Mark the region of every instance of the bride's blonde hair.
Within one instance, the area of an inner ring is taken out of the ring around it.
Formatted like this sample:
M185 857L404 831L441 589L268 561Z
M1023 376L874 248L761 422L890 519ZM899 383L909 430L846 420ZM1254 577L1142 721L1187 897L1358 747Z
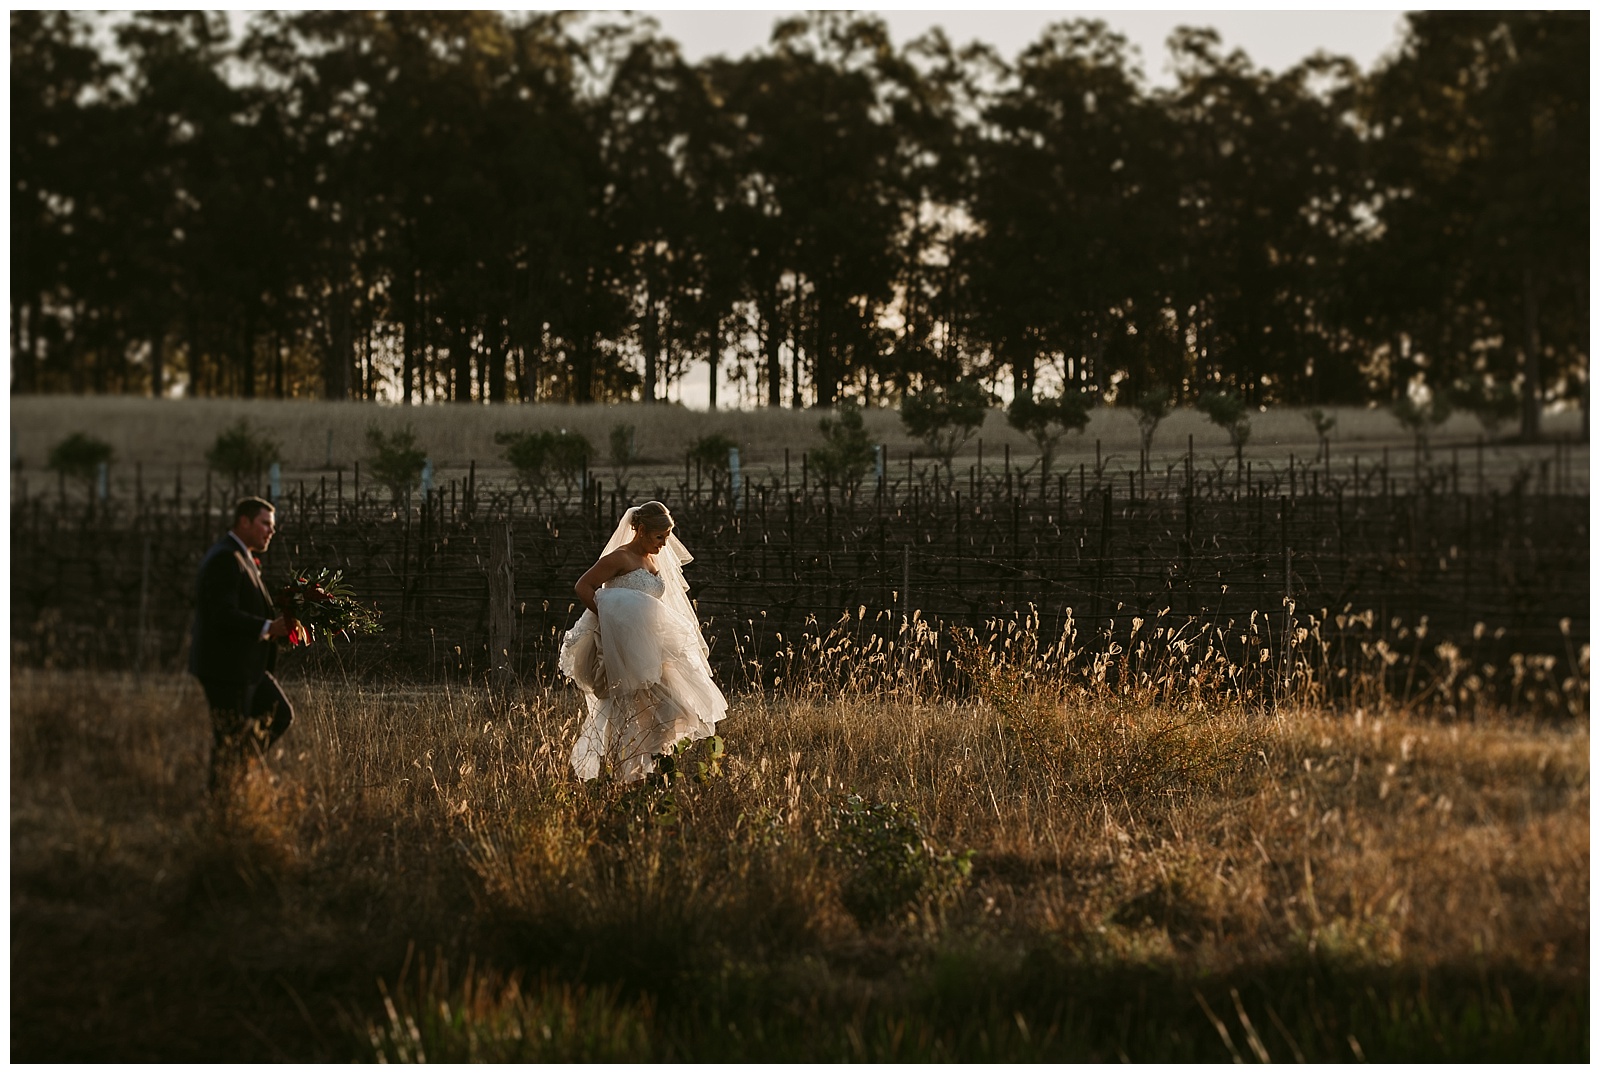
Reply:
M633 508L633 526L636 531L658 533L673 528L674 522L669 510L664 504L658 501L649 501Z

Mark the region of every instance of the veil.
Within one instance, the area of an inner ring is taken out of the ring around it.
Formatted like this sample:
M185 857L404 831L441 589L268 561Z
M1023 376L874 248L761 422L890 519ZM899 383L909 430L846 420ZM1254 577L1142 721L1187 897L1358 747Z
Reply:
M682 567L693 561L694 557L674 533L668 536L666 544L656 557L659 573L666 587L661 601L694 627L702 659L709 656L709 647L704 638L697 614L687 596L688 584L683 576ZM623 514L616 528L600 554L602 558L630 540L633 535L635 507L629 507Z

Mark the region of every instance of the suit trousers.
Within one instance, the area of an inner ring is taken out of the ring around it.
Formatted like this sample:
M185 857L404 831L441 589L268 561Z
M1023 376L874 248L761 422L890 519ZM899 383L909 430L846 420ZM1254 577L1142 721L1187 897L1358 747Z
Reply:
M202 679L201 683L210 709L213 731L210 786L216 790L220 771L236 767L254 753L265 751L287 730L293 720L293 710L276 679L269 673L254 683Z

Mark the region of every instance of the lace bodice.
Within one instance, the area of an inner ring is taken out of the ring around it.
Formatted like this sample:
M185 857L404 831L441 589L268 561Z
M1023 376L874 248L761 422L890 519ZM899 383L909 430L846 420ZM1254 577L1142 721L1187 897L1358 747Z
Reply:
M638 569L615 576L605 584L610 588L626 588L635 590L659 599L665 594L665 584L659 576L645 568Z

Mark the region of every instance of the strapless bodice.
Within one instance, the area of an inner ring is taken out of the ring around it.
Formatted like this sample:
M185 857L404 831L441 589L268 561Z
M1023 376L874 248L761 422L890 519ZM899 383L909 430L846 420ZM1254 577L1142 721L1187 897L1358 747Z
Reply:
M606 583L606 587L632 589L659 599L665 594L665 584L658 575L645 568L638 569L615 576Z

